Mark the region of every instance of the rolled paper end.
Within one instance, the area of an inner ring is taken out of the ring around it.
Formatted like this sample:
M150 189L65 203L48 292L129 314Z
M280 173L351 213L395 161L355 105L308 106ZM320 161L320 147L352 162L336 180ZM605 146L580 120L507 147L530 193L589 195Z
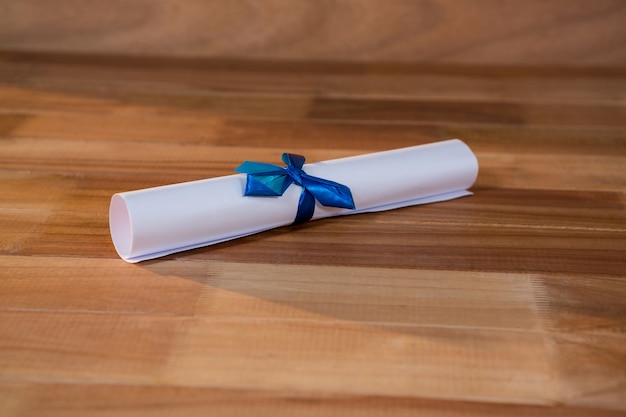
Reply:
M124 200L119 194L115 194L111 200L109 214L109 223L111 236L116 250L121 258L127 261L131 254L133 235L129 210Z

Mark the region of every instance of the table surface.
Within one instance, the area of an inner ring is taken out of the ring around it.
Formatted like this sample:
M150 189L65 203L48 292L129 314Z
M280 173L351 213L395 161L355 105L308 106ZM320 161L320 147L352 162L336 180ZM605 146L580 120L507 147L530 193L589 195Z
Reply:
M496 67L173 59L2 52L0 56L0 414L4 416L186 416L227 415L310 416L430 415L434 416L625 415L626 404L626 72L614 69ZM449 139L462 138L476 153L481 169L471 197L384 212L314 221L133 265L118 259L108 233L108 206L112 193L229 174L244 159L278 163L281 152L302 153L311 162Z

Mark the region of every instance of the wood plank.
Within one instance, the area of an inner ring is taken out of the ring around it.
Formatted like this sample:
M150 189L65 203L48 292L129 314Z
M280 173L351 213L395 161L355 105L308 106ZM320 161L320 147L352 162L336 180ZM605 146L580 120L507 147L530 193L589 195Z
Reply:
M311 104L310 117L314 119L367 120L382 121L405 121L414 120L438 123L444 122L450 124L472 124L537 125L580 125L584 127L590 126L623 127L626 116L626 108L621 106L593 104L587 105L566 105L540 104L526 105L517 103L501 102L457 101L459 102L427 100L403 101L395 100L374 100L332 99L318 98Z
M324 60L442 62L457 64L521 65L565 64L575 66L623 66L626 58L624 47L626 11L620 1L606 0L590 2L582 0L561 0L537 3L512 4L491 0L480 0L470 3L458 0L416 1L391 0L384 3L372 0L311 3L304 1L283 2L279 0L266 1L253 7L243 0L231 1L227 6L218 1L188 1L178 7L166 0L148 2L133 0L123 8L112 7L107 1L95 1L80 6L67 0L53 4L36 0L24 0L5 5L0 22L0 49L114 53L132 55L174 55L199 57L214 56L244 58L290 60Z
M334 317L346 322L355 321L371 326L411 332L417 327L438 326L520 330L538 330L539 326L533 299L532 276L524 275L486 273L462 274L456 272L401 269L351 268L315 265L298 265L246 264L206 261L187 262L181 267L174 261L150 264L137 268L115 260L36 257L25 259L19 256L3 257L2 286L0 290L0 311L34 311L128 314L184 317L189 316L248 321L252 319L292 322L320 320L321 316ZM266 301L253 309L247 301L250 297ZM158 293L169 292L169 298L158 300ZM328 303L334 294L342 294L336 302ZM284 308L297 308L285 317ZM98 296L86 297L85 288ZM268 272L260 276L253 273L260 269ZM83 274L86 269L93 272L88 277ZM62 292L58 287L60 279L63 283Z
M0 311L22 311L94 313L139 314L161 316L190 316L194 314L194 303L190 303L201 289L201 280L196 277L205 277L198 268L186 268L191 271L184 279L176 278L172 273L179 273L182 268L173 268L168 275L166 264L159 270L160 274L114 261L102 262L98 260L67 258L25 258L17 256L2 257L2 285L0 289ZM168 293L168 297L159 297L164 292ZM90 274L86 275L84 270L89 270ZM63 288L58 288L61 281Z
M560 405L551 406L533 405L519 405L515 407L491 402L455 401L418 398L375 396L333 395L297 392L278 393L265 390L241 389L231 390L218 388L92 384L67 383L63 384L0 382L0 392L4 392L10 401L13 415L31 415L46 409L46 415L67 417L96 415L101 416L179 416L192 417L210 415L247 415L251 409L258 415L289 416L378 416L383 415L412 416L418 413L423 416L438 417L503 415L539 417L568 416L621 416L624 412L617 410L600 410L583 407Z
M453 138L461 138L471 144L477 152L504 152L518 154L546 154L621 155L626 154L626 129L602 127L601 136L594 127L562 126L527 127L507 126L443 125L416 123L412 124L366 123L339 121L284 120L227 117L206 113L199 117L196 113L180 111L175 115L170 112L159 115L123 113L86 114L75 111L60 113L48 113L30 110L22 113L0 113L0 135L5 138L52 139L87 141L154 142L195 144L207 146L248 147L286 149L296 149L304 143L313 143L316 148L331 149L361 149L369 151L378 151L415 145ZM97 124L99 129L90 129Z
M221 58L207 59L171 57L154 57L89 54L69 54L30 52L10 52L0 50L0 72L4 84L49 90L57 89L110 94L121 91L139 93L178 93L192 96L207 95L301 95L344 98L363 97L383 99L398 98L517 101L578 103L588 101L603 103L624 99L626 76L623 68L580 68L568 66L488 66L415 63L347 62L230 60Z
M234 169L253 152L258 161L276 163L285 149L269 147L260 148L209 146L198 144L190 144L182 148L174 143L150 143L151 154L145 155L146 144L129 142L69 140L50 139L43 141L35 139L19 138L10 141L0 149L0 164L4 169L19 170L30 169L47 173L69 174L81 172L95 174L112 170L118 175L125 174L148 175L156 171L171 177L169 184L184 176L190 179L199 179L232 174ZM623 191L626 184L626 174L621 168L624 162L624 155L596 155L522 154L503 152L480 152L479 148L476 152L478 160L489 167L481 171L477 186L490 187L506 184L511 188L568 190L593 189L597 191ZM288 151L306 155L308 163L368 153L369 149L331 149L321 150L313 145L306 146L302 142ZM599 182L591 173L605 167L610 173ZM467 140L471 147L474 142Z

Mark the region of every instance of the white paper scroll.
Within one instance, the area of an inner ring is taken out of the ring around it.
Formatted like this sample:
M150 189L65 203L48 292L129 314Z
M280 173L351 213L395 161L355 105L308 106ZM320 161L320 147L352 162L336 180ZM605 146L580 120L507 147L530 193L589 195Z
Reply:
M293 223L302 189L293 183L281 197L252 197L243 195L246 181L245 173L228 176L120 193L113 195L110 206L110 231L115 248L122 259L133 263L177 252L218 243ZM478 166L476 158L468 146L458 139L447 141L304 165L303 169L308 174L340 183L350 187L356 206L356 210L328 207L316 203L313 219L340 215L387 210L407 206L442 201L472 194L467 190L477 178Z

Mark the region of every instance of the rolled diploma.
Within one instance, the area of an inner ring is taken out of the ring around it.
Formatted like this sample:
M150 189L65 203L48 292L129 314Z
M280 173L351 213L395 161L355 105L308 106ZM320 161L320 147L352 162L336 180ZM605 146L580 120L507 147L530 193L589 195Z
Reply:
M115 248L122 259L132 263L155 258L177 252L218 243L294 223L302 187L293 184L279 197L244 196L246 173L114 194L111 200L109 218L111 235ZM350 188L357 210L322 206L317 201L313 219L349 214L387 210L407 206L443 201L472 194L467 190L474 182L478 173L478 162L468 146L457 138L446 141L304 165L303 170L310 175L344 184Z

